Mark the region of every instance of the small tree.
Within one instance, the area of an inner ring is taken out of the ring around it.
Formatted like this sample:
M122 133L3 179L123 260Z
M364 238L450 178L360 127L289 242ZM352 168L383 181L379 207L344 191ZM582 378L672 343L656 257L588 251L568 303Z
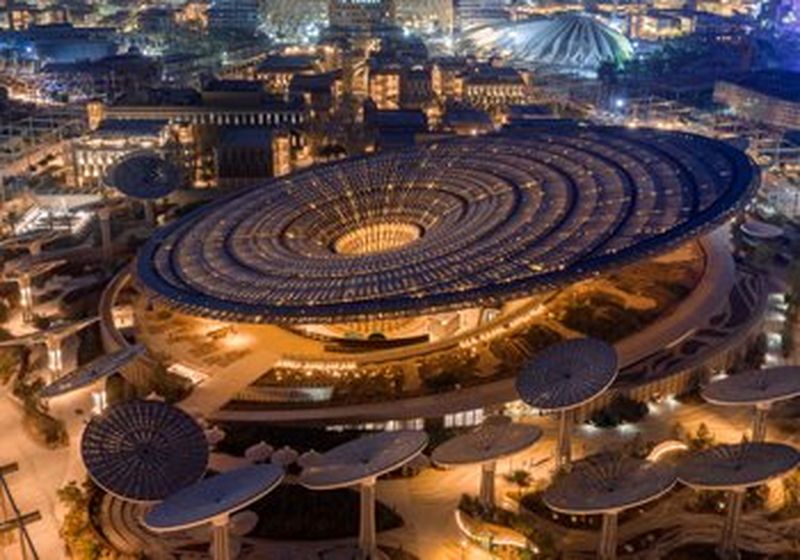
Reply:
M517 495L519 499L522 494L523 488L531 487L532 479L530 472L522 469L518 469L513 471L506 476L506 479L517 487Z
M689 442L689 447L694 450L702 450L707 449L714 445L715 441L715 437L706 424L703 421L699 426L695 436Z

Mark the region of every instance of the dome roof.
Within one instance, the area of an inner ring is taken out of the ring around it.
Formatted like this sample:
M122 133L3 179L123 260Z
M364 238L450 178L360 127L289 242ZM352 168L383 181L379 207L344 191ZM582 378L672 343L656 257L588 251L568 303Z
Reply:
M551 65L584 70L594 70L604 61L617 62L627 60L632 56L633 48L625 36L590 16L578 14L567 14L552 18L488 25L472 29L465 34L465 45L476 50L502 53L513 59L536 65Z

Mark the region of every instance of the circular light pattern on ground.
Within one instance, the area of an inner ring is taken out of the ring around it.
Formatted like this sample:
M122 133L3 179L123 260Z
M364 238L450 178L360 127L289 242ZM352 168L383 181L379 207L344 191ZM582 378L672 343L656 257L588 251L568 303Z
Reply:
M623 456L602 455L588 458L574 464L572 471L556 479L552 486L545 491L543 498L548 507L562 513L586 515L618 511L646 503L663 495L671 489L677 481L675 470L671 465Z
M158 231L141 251L136 270L145 288L187 313L225 320L273 323L325 323L393 317L498 303L558 286L592 274L665 251L715 226L747 199L757 183L757 171L746 156L727 144L685 133L576 126L549 132L510 132L487 137L454 140L317 167L221 199ZM343 240L367 240L374 229L382 240L377 250L361 250L370 243L357 241L355 251L337 251Z
M101 488L122 499L143 502L158 501L196 482L205 472L209 456L208 445L201 427L186 413L166 403L155 401L130 401L113 406L91 420L84 431L81 442L81 456L91 477Z
M154 152L142 151L128 155L113 165L107 174L106 183L130 197L144 200L161 198L171 193L180 185L180 173L178 168Z
M516 383L517 391L524 402L530 406L542 410L558 410L574 408L594 398L611 385L618 373L618 358L614 347L600 340L588 338L579 338L564 341L553 345L535 355L531 361L524 365Z

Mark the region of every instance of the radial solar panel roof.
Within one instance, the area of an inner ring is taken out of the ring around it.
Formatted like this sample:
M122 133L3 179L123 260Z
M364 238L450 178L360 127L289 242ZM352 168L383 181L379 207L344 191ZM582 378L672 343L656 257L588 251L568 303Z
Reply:
M180 183L180 173L177 167L154 152L146 151L141 151L126 156L112 166L106 177L106 183L132 198L143 199L157 199L166 196L176 189Z
M794 447L777 443L750 442L734 445L729 444L715 446L709 449L693 453L682 459L677 468L678 479L683 483L696 488L705 489L730 489L745 488L762 484L782 475L797 467L800 455Z
M87 386L116 372L142 354L145 349L140 345L134 345L103 356L61 377L44 387L40 394L44 398L50 398L62 395Z
M205 472L209 457L208 446L201 427L189 415L177 408L163 402L135 400L113 406L91 420L84 431L81 442L81 455L90 476L100 487L119 498L139 502L159 501L199 480Z
M444 466L451 466L484 463L501 459L518 453L532 446L541 437L542 431L535 426L528 424L512 423L508 421L499 420L495 417L489 417L476 429L469 433L454 437L436 448L432 456L434 462Z
M666 463L656 463L624 456L620 457L607 454L588 458L573 464L571 472L559 476L545 492L543 498L548 507L557 511L570 514L598 514L618 511L639 505L660 497L671 489L677 481L674 467Z
M535 408L543 410L560 410L576 407L598 396L614 381L618 372L618 359L614 347L600 340L588 338L580 338L567 340L553 345L536 354L523 368L517 379L517 391L524 402Z
M746 155L726 143L681 132L571 125L544 130L517 130L489 136L453 139L319 166L245 189L207 204L155 233L138 253L137 276L148 293L185 312L215 319L262 323L327 323L367 319L378 314L387 318L502 303L665 252L717 226L748 200L758 183L758 171Z
M280 484L284 474L283 468L273 465L255 465L233 470L207 478L175 493L149 511L145 516L145 525L155 531L168 531L190 528L207 522L221 515L233 512L243 508L263 497Z
M744 405L767 404L800 396L800 366L777 366L729 376L708 385L702 391L703 398L711 403L723 405Z
M75 333L87 326L97 321L100 319L97 316L75 321L69 321L56 324L44 330L32 332L9 340L0 341L0 347L19 346L28 346L46 343L48 337L65 337Z
M421 453L427 444L428 438L424 432L414 431L380 432L361 437L341 445L321 455L314 464L304 469L300 478L300 484L312 489L330 489L354 485L397 469Z

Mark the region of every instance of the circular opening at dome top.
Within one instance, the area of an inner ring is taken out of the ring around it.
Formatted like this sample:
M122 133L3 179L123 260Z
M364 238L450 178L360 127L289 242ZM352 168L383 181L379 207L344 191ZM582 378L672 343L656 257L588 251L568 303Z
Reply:
M346 255L359 255L377 253L395 250L404 247L421 238L424 230L418 225L407 222L377 222L358 227L347 232L335 239L333 249L336 253Z

